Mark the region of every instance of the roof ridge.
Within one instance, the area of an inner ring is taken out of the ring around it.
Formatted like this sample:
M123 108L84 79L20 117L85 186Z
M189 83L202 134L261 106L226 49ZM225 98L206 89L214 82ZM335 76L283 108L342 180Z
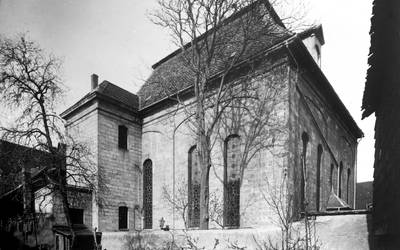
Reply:
M231 15L221 22L218 27L214 27L207 31L201 34L194 42L197 42L203 39L211 32L215 29L220 27L228 23L230 23L240 16L241 16L246 13L249 9L257 4L265 4L268 12L272 17L277 24L283 26L281 27L286 28L284 24L277 13L276 12L269 0L255 0L255 1L249 4ZM165 62L174 57L182 52L182 48L179 48L169 54L152 65L153 70ZM192 44L192 42L187 42L184 46L185 49L190 48Z

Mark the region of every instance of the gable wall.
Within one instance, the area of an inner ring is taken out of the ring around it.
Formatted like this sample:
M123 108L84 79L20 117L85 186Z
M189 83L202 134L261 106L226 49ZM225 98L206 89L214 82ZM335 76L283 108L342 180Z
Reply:
M342 199L348 202L350 207L354 207L354 183L356 171L355 168L355 158L357 143L356 139L349 133L344 124L344 121L337 115L328 102L315 88L311 86L311 81L316 81L309 77L310 72L305 72L298 74L293 66L291 76L290 93L290 116L291 142L290 147L291 155L289 163L292 167L290 172L292 181L291 188L294 194L295 210L299 211L300 207L300 187L302 143L302 133L306 132L310 138L307 149L306 166L308 172L306 194L309 204L308 208L311 212L316 210L316 189L317 155L318 145L321 144L323 148L321 163L320 186L320 211L325 211L331 188L329 184L331 164L334 164L333 184L334 192L338 195L338 171L340 162L343 161L342 194ZM348 168L351 172L349 182L349 196L346 191L347 175ZM332 154L330 154L328 147L330 148Z

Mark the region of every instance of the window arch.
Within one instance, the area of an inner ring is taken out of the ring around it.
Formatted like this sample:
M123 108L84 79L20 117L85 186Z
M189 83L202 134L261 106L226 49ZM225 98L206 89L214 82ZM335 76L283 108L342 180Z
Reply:
M196 146L192 146L188 152L188 204L188 221L189 227L200 227L200 191L201 175L201 171L200 167L198 163L198 155L197 151Z
M144 229L151 229L152 227L152 162L149 158L144 162L143 167L143 201L144 223Z
M321 162L322 158L323 148L321 144L318 145L317 159L317 163L316 178L316 210L319 211L320 209L320 192L321 174Z
M119 206L118 208L119 226L119 230L127 230L128 228L128 208L125 204L124 206Z
M240 149L240 136L236 135L231 135L226 138L224 146L224 226L231 227L240 227L240 181L241 176L240 165L240 158L241 154Z
M347 170L346 191L347 203L350 204L350 183L351 171L349 167Z
M342 198L342 183L343 169L343 165L342 160L340 163L338 177L338 194L339 198Z
M300 190L301 194L300 193L301 208L303 212L305 209L305 182L306 168L307 150L307 146L309 141L309 137L307 133L303 131L302 136L302 146L301 165L301 169L300 174L301 172L301 186Z
M128 132L128 128L127 127L123 125L119 125L118 128L118 147L121 149L127 149Z

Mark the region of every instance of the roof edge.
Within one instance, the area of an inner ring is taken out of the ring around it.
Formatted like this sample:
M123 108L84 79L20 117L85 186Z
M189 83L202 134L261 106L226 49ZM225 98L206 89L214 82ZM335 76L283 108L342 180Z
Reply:
M356 138L360 138L364 137L364 134L357 124L352 116L328 80L322 70L317 64L305 46L300 37L296 35L297 39L294 39L292 44L295 44L300 47L300 49L308 55L306 59L308 67L312 67L312 71L318 74L318 78L319 77L325 82L327 89L328 93L332 95L335 100L336 104L340 110L338 115L343 117L345 119L345 123Z
M264 4L270 14L276 23L284 28L286 28L286 27L273 7L269 0L257 0L243 8L237 12L233 14L224 20L220 23L220 26L230 22L238 17L244 14L248 9L257 4ZM152 65L153 70L165 62L182 52L182 48L177 49L160 60ZM213 27L213 28L206 32L202 34L194 41L192 42L196 42L201 40L216 28L217 27ZM186 49L190 48L192 43L188 42L183 46L185 50Z

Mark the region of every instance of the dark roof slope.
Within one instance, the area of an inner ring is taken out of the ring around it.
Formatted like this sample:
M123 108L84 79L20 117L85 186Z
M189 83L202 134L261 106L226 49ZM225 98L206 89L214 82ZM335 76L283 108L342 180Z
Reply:
M246 48L239 59L239 62L247 59L286 39L292 35L284 26L269 3L266 1L258 1L229 18L218 29L217 34L219 47L215 50L220 53L214 57L215 59L211 64L209 77L211 78L221 72L232 59L232 55L234 55L240 51L243 45L242 40L244 36L249 39L246 44ZM138 92L140 99L140 108L142 109L180 91L192 86L194 82L195 76L191 69L186 63L185 56L179 49L152 66L154 70L148 79ZM251 11L263 18L252 18L251 24L247 26L246 35L244 35L243 26L238 25L239 18L244 16ZM208 38L206 34L199 38L199 43ZM190 51L190 46L187 45L186 52Z
M104 81L73 105L59 115L64 119L67 119L67 117L82 107L86 104L91 100L97 97L103 98L108 101L112 101L116 103L121 104L129 109L138 111L139 105L139 97L136 95L124 89L123 89L108 81Z
M115 85L108 81L103 81L94 91L98 93L102 94L126 105L133 108L138 108L139 106L139 100L138 96L130 92Z

